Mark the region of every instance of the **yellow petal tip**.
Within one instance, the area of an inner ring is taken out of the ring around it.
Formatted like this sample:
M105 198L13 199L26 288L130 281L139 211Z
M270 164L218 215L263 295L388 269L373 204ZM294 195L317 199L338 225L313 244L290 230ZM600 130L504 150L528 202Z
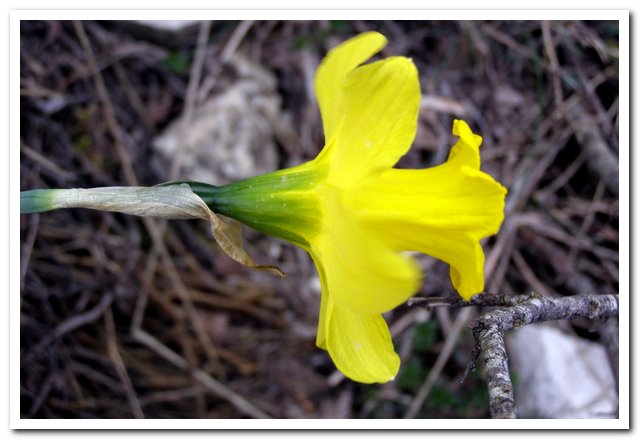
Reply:
M376 52L380 50L386 46L388 42L387 38L379 32L373 31L367 31L359 34L346 41L341 45L351 45L355 46L363 44L367 46L376 48Z
M461 136L461 130L465 130L470 131L470 129L468 125L465 121L457 119L456 118L453 122L453 126L452 131L453 135L457 136Z
M479 148L482 142L482 137L474 133L466 122L462 120L455 119L453 122L453 126L452 131L453 135L459 137L461 141L467 144L475 149Z

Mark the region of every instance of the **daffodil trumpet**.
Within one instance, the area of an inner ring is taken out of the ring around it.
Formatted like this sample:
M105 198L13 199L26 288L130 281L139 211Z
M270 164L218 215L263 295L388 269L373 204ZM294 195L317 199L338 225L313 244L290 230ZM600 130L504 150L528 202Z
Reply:
M417 69L408 57L392 57L364 64L387 44L385 37L375 32L366 32L344 42L329 52L317 70L314 83L325 135L325 146L316 158L304 164L219 187L197 182L171 182L162 186L186 188L208 208L214 222L219 214L290 242L308 252L316 265L322 289L316 345L327 351L338 369L352 380L365 383L386 382L393 379L399 370L400 360L394 349L390 333L382 314L400 305L419 290L423 278L417 263L404 250L428 254L449 264L452 284L461 297L467 300L484 290L484 256L480 240L497 232L502 222L506 189L487 174L481 171L479 150L482 140L463 120L454 120L452 133L458 138L445 163L428 169L399 169L393 167L408 150L415 137L421 95ZM219 242L230 236L224 229L215 237Z

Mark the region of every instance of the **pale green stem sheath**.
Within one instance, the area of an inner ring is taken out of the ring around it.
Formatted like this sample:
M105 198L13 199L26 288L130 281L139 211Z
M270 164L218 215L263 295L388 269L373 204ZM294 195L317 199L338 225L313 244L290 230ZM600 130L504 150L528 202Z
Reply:
M43 212L63 208L84 208L123 213L140 216L170 219L204 219L209 220L208 208L201 198L196 195L186 183L178 185L149 187L107 187L84 189L43 189L21 192L21 214Z
M225 253L235 260L247 266L269 271L282 278L285 274L276 267L256 264L242 247L241 225L232 219L216 215L202 198L193 191L187 183L169 182L169 183L152 187L105 187L85 189L41 189L21 192L21 214L39 213L64 208L83 208L122 213L145 217L152 217L176 220L181 219L204 219L210 223L213 236Z

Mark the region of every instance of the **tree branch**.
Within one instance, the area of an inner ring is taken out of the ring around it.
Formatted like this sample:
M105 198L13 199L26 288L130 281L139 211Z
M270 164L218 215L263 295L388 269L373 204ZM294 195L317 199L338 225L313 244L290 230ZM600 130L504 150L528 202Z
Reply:
M521 304L502 309L491 311L484 314L470 324L476 343L469 370L475 369L475 364L479 356L485 369L487 378L490 403L490 414L492 418L516 418L516 410L513 395L513 390L508 367L508 359L503 337L505 332L514 328L545 321L556 320L570 320L578 318L585 318L593 320L618 316L619 300L619 295L579 295L560 298L534 297Z
M521 304L533 298L540 297L535 293L524 295L496 294L486 292L473 296L468 302L458 296L444 297L413 297L408 300L407 305L411 307L422 307L428 309L432 309L436 307L448 307L455 308L473 306L484 306L495 307L500 306L505 307L509 307Z

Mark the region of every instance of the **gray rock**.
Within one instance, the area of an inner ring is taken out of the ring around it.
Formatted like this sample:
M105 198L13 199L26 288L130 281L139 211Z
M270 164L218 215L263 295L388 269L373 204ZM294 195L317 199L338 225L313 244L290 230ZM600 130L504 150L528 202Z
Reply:
M153 145L158 154L167 161L167 169L171 169L172 165L177 159L181 162L179 179L184 178L219 185L276 170L278 166L275 142L274 123L280 116L281 101L277 91L275 78L267 70L236 54L228 63L231 73L217 80L225 85L197 107L191 120L184 128L180 119L176 121L154 140Z
M508 349L511 371L515 378L515 398L519 418L615 418L618 404L615 381L609 365L605 348L600 344L585 340L572 335L568 335L549 325L528 325L507 335L506 341Z

